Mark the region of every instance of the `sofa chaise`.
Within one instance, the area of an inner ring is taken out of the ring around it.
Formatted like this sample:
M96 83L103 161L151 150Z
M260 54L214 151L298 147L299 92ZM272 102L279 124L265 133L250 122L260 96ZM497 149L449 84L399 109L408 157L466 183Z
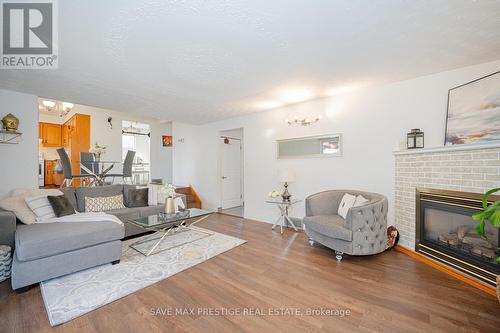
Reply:
M148 206L119 209L105 212L119 218L124 224L100 220L97 216L95 221L88 222L54 223L38 223L26 225L17 221L16 217L12 212L0 210L0 243L9 245L15 249L13 257L11 282L12 288L19 292L25 291L30 285L56 277L92 267L108 263L118 263L121 256L121 239L144 233L143 229L126 222L130 219L143 217L155 214L163 210L163 205ZM61 190L78 212L85 212L85 197L105 197L112 196L122 193L126 198L128 190L136 186L119 184L101 187L68 187Z

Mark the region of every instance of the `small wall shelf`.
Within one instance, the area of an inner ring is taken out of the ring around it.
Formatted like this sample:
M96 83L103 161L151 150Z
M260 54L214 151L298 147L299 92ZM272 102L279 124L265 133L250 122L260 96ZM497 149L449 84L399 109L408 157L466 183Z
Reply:
M18 144L20 141L22 134L23 133L18 132L14 132L2 130L0 130L0 144Z

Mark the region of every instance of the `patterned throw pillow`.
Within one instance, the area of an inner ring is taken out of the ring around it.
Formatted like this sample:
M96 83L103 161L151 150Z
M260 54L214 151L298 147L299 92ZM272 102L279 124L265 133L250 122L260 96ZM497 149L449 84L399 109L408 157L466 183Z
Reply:
M123 200L123 194L118 194L120 195L105 197L85 197L85 212L99 212L125 208Z
M42 222L49 219L56 217L53 209L49 201L46 196L37 196L33 197L29 197L25 199L25 201L29 208L32 210L36 217L36 222Z

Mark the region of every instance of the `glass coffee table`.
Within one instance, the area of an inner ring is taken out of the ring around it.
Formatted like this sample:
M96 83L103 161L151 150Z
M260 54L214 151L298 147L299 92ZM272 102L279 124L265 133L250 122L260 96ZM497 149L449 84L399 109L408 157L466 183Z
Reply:
M160 213L141 218L128 220L128 222L147 231L154 231L154 233L145 237L142 239L129 245L133 249L145 256L149 256L158 253L195 241L190 240L176 244L170 247L164 248L154 252L165 239L166 237L175 235L183 232L193 230L190 228L197 223L209 217L214 211L194 208L190 208L173 214ZM214 234L198 229L195 232L205 235L194 240L198 240L210 236ZM151 243L151 246L146 246L147 243Z

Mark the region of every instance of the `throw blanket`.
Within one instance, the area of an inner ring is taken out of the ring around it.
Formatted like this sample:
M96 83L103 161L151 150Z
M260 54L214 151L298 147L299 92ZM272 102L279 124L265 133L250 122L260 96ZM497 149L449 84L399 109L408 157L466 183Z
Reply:
M119 220L116 216L102 212L89 212L87 213L77 213L57 218L51 218L43 221L43 223L51 223L62 222L66 223L75 222L88 222L105 221L109 221L117 223L123 225L122 221Z

